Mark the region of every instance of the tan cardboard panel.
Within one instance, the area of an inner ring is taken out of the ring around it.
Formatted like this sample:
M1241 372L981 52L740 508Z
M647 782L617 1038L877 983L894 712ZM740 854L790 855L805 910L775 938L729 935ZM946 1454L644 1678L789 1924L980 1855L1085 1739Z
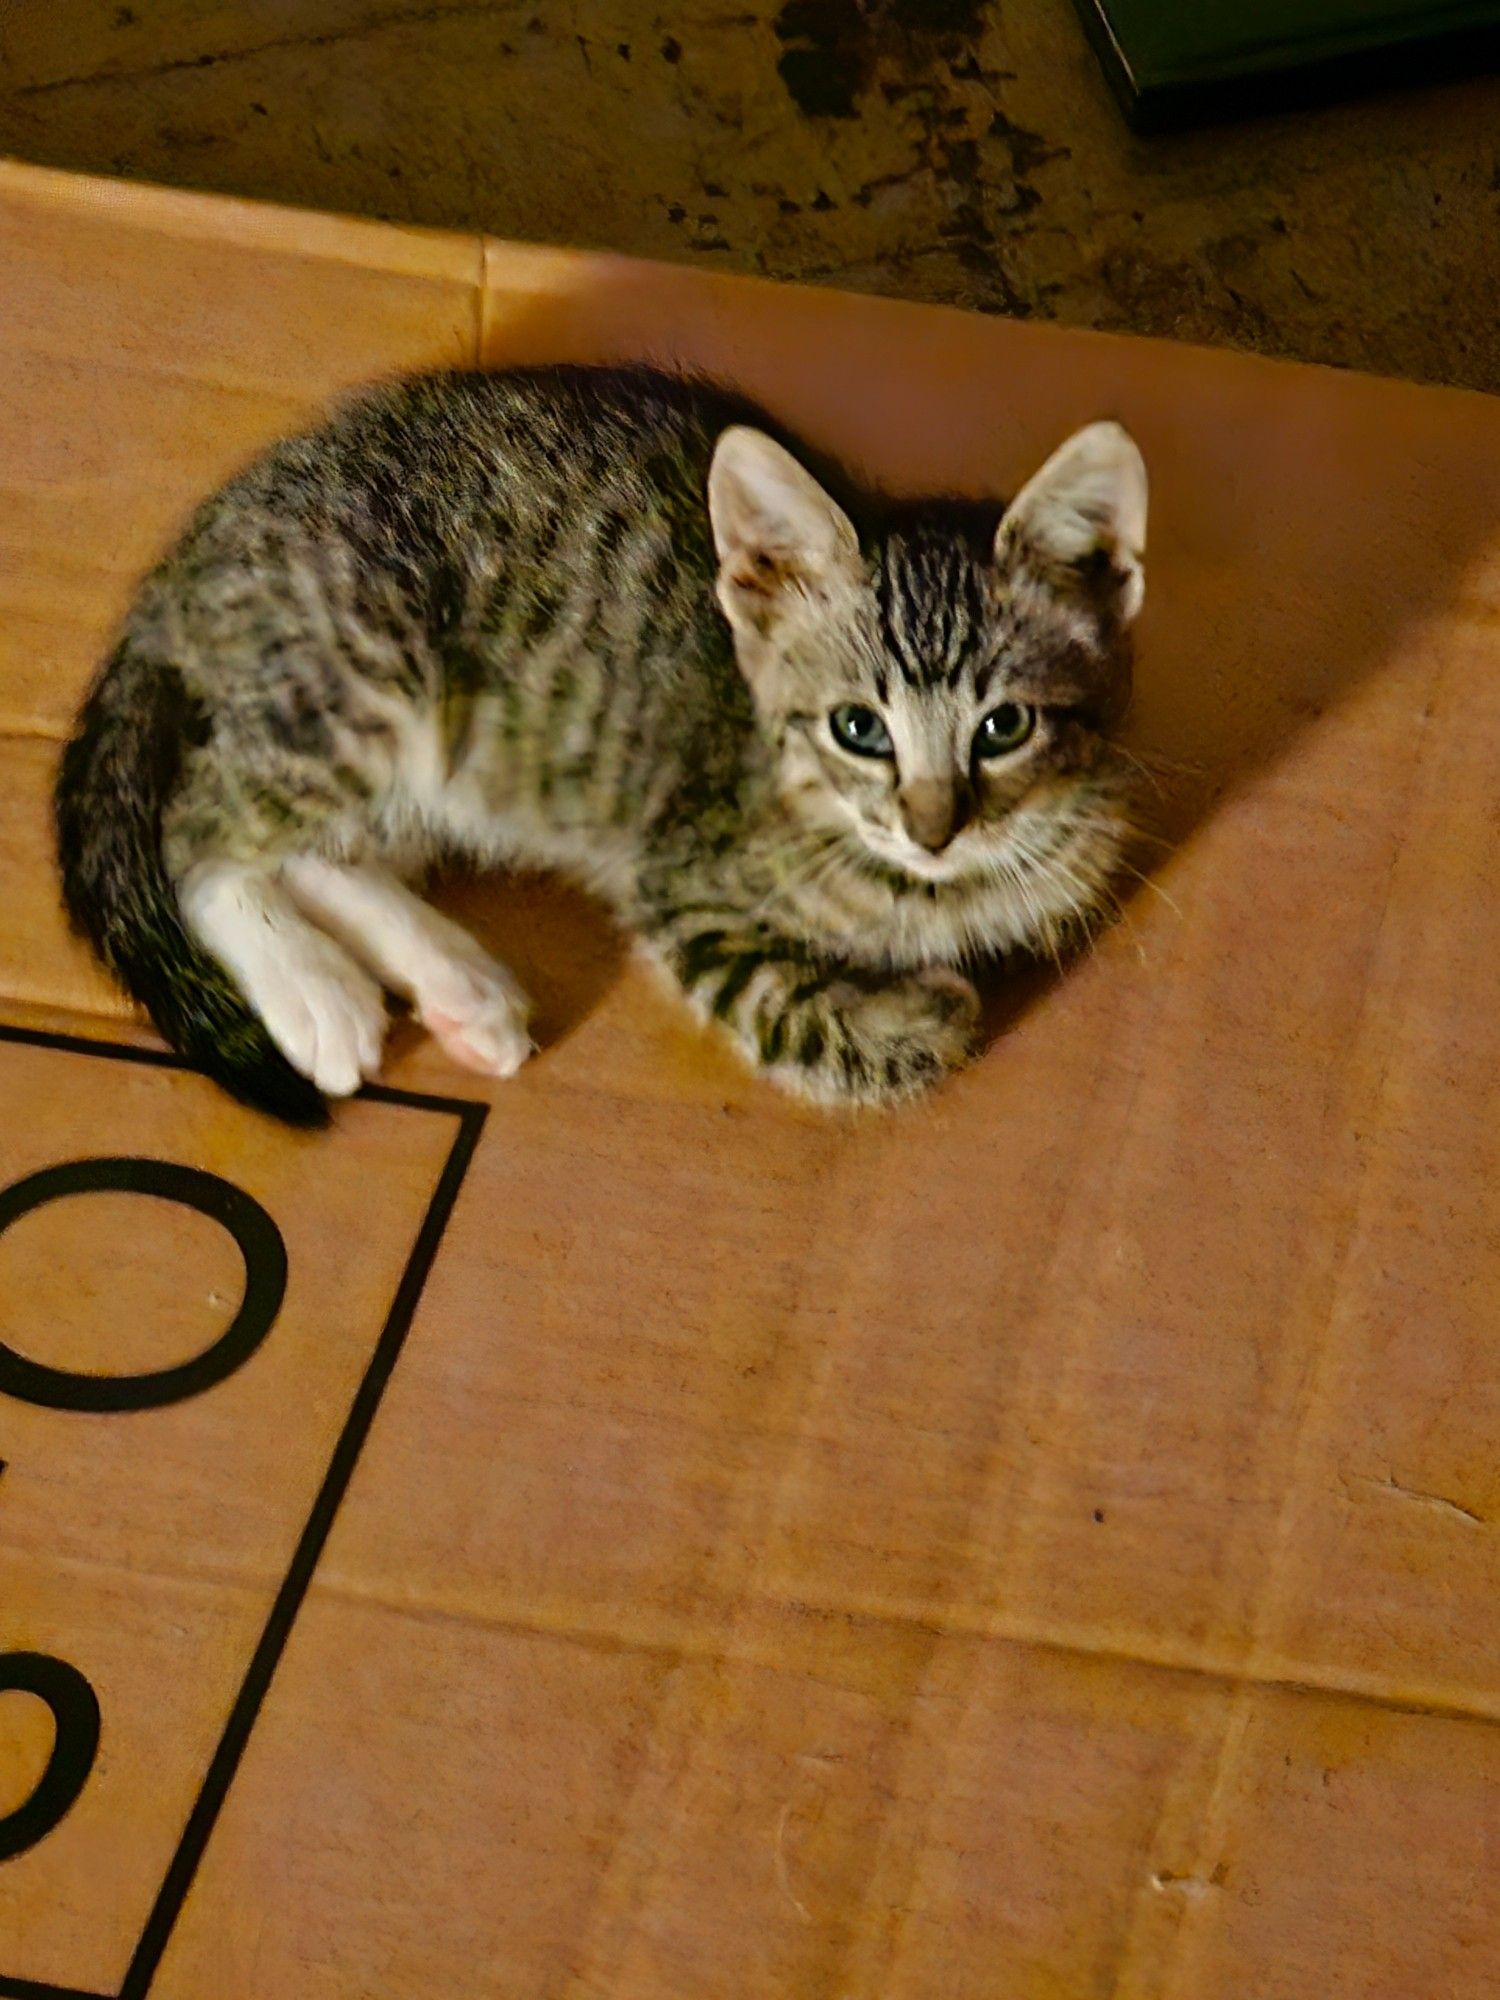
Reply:
M191 374L226 387L264 391L331 387L397 366L472 360L481 251L474 239L155 189L0 162L0 232L13 278L7 286L7 347L67 355L86 367L99 358L161 374Z
M232 1108L196 1076L95 1052L0 1038L0 1460L0 1586L5 1650L44 1654L84 1677L100 1708L99 1752L76 1806L48 1836L0 1864L0 1975L117 1992L197 1800L209 1791L209 1767L331 1470L341 1452L461 1129L453 1110L365 1101L339 1136L349 1169L331 1176L319 1147ZM382 1212L378 1243L360 1225L374 1202ZM14 1754L0 1735L0 1773ZM35 1749L19 1751L34 1777Z
M1367 975L1362 1036L1352 1064L1344 1149L1348 1161L1334 1275L1283 1526L1287 1580L1266 1626L1287 1655L1333 1661L1357 1656L1397 1687L1500 1715L1500 1656L1492 1607L1500 1603L1500 1380L1494 1363L1500 1266L1500 1145L1493 1108L1500 1067L1500 1011L1494 1003L1495 966L1500 960L1500 864L1495 836L1495 784L1500 745L1500 686L1494 633L1472 632L1436 643L1441 672L1416 727L1423 752L1402 797L1402 837Z
M641 1753L635 1743L666 1665L622 1650L495 1630L478 1620L450 1621L331 1602L320 1588L302 1613L287 1656L153 1990L156 1996L297 1994L300 2000L341 2000L363 1984L380 1993L563 1993L578 1962L578 1927L606 1862ZM287 1782L293 1772L316 1773L315 1782Z
M1198 1835L1163 1872L1180 1875L1155 1901L1181 1905L1175 1951L1162 1940L1163 1966L1144 1951L1113 1989L1124 2000L1199 2000L1202 1995L1254 1994L1257 2000L1300 2000L1314 1994L1338 2000L1494 1992L1500 1984L1500 1878L1493 1861L1500 1830L1500 1731L1461 1720L1319 1702L1285 1695L1251 1702L1237 1718Z
M1173 1784L1211 1768L1221 1695L1136 1666L1111 1670L978 1642L935 1651L932 1635L786 1613L763 1627L756 1657L700 1657L473 1621L425 1628L369 1605L333 1604L318 1590L284 1662L283 1700L265 1717L161 1976L160 1993L185 2000L215 1977L228 1991L295 1991L313 2000L347 1993L350 1966L368 1967L389 1991L562 1993L585 2000L699 2000L847 1992L980 2000L1003 1968L1007 1996L1105 1994L1160 1809ZM278 1797L275 1773L315 1757L329 1775L325 1796ZM946 1685L923 1685L940 1658Z
M207 483L342 382L425 359L657 356L725 374L893 484L1008 490L1076 423L1110 410L1140 435L1154 474L1152 547L1133 742L1165 769L1158 828L1176 844L1093 955L996 994L993 1047L937 1099L893 1118L829 1119L787 1105L689 1024L587 903L537 883L447 882L441 893L538 994L543 1056L492 1092L398 1026L388 1080L492 1104L408 1339L156 1975L152 1996L567 1994L573 1999L1200 2000L1480 2000L1500 1976L1500 1918L1482 1874L1495 1774L1494 1178L1496 633L1500 631L1500 405L1353 377L491 243L443 239L5 168L0 196L19 302L0 385L0 1012L30 1021L119 1007L56 913L47 814L53 748L137 566ZM31 1957L0 1975L107 1981L119 1972L168 1818L182 1819L313 1475L452 1135L453 1116L361 1101L321 1140L277 1135L178 1071L1 1045L0 1163L145 1152L248 1187L285 1230L300 1291L254 1361L210 1393L154 1414L73 1416L0 1402L0 1606L0 1647L85 1648L126 1727L57 1831L0 1872L0 1944L21 1915ZM192 1352L226 1280L217 1225L180 1218L170 1272L130 1232L130 1196L95 1195L0 1235L13 1286L61 1366L106 1338L117 1267L134 1367ZM0 1741L0 1814L36 1777L36 1705ZM184 1654L162 1722L162 1783L141 1783L144 1696ZM106 1882L108 1910L89 1924L82 1880Z

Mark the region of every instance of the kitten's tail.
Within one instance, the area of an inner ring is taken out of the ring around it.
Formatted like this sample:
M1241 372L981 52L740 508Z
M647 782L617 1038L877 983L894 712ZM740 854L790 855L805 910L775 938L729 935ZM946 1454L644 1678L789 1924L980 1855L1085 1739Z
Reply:
M224 969L190 937L162 853L163 811L179 779L185 734L192 726L196 708L177 671L142 655L126 639L101 673L62 759L55 797L55 822L64 901L73 924L130 994L145 1006L157 1028L173 1048L243 1102L299 1127L327 1124L329 1111L320 1092L285 1060Z

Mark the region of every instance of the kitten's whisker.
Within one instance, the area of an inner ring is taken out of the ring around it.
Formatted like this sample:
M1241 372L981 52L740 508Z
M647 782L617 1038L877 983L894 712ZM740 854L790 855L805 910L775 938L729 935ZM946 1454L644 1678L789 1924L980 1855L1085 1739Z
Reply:
M1020 870L1016 869L1012 874L1033 934L1050 958L1059 977L1064 973L1052 920L1041 904L1031 883L1026 881Z
M1166 797L1165 788L1160 775L1149 767L1142 757L1117 743L1113 746L1114 750L1144 778L1158 798Z
M1161 752L1134 750L1118 742L1113 742L1111 748L1140 772L1161 796L1163 788L1160 783L1161 776L1199 778L1205 775L1206 767L1199 763L1170 757Z
M1166 852L1175 852L1181 845L1180 841L1170 839L1122 818L1101 816L1086 813L1073 816L1069 821L1070 827L1116 835L1125 849L1142 842L1159 847Z
M1150 876L1130 863L1121 860L1117 865L1160 898L1179 919L1185 921L1185 914L1180 905L1164 888Z
M1149 953L1140 935L1139 928L1129 910L1122 905L1118 908L1117 923L1118 927L1127 933L1130 945L1136 956L1139 964L1146 967L1150 962Z

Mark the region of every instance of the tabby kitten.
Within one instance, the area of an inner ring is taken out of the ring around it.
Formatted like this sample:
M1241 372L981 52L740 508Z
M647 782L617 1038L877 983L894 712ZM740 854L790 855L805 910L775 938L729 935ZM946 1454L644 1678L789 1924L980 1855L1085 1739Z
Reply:
M963 1061L976 1024L977 997L958 966L1014 947L1049 948L1099 910L1128 829L1124 762L1105 740L1129 693L1128 629L1141 601L1147 482L1138 450L1117 425L1093 424L1060 448L1007 510L952 501L894 505L849 492L721 391L645 369L549 368L419 378L363 396L319 429L278 445L204 505L141 590L64 756L55 804L65 898L75 923L176 1049L244 1101L305 1125L378 1071L389 991L404 998L455 1061L503 1077L529 1055L528 1002L509 972L404 884L438 853L561 870L609 902L696 1006L775 1079L819 1101L901 1099Z

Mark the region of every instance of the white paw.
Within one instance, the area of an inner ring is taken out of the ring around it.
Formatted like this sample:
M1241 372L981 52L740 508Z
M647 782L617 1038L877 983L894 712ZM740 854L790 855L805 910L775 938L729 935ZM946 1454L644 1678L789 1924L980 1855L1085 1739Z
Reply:
M349 1096L378 1072L388 1020L382 990L337 946L323 938L299 939L287 965L264 979L255 997L264 1025L290 1063L329 1096Z
M489 1076L510 1078L536 1050L529 1031L530 1001L501 966L488 963L482 966L455 964L447 969L438 992L420 1003L419 1017L451 1059L461 1066Z

